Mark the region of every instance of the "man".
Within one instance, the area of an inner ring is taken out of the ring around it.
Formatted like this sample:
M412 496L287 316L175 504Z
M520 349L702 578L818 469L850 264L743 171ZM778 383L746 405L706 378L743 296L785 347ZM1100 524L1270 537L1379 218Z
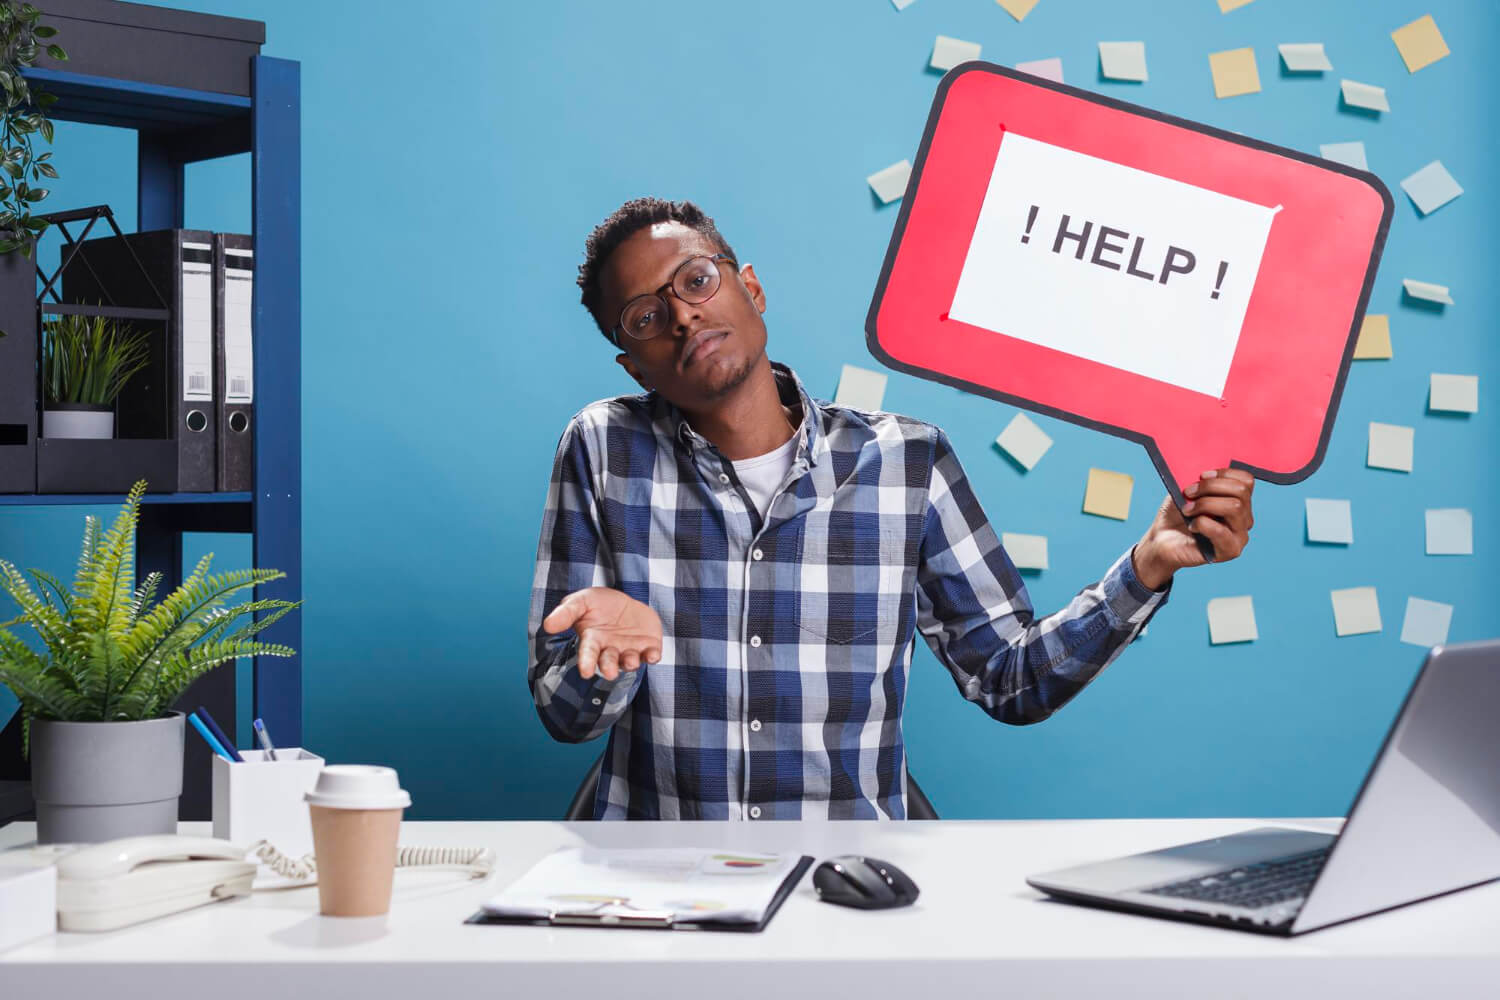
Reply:
M594 810L598 818L725 819L906 817L906 778L901 716L914 637L919 631L967 698L999 721L1022 725L1048 718L1112 661L1165 601L1174 571L1206 562L1191 532L1206 536L1221 562L1237 557L1249 540L1253 479L1240 470L1211 470L1188 488L1190 526L1168 498L1143 538L1062 610L1045 618L1034 615L1023 582L986 519L945 434L910 417L815 402L792 372L766 358L766 293L751 265L741 265L710 219L691 203L639 198L622 206L590 235L579 277L583 302L643 393L596 402L574 415L559 444L542 526L531 605L529 682L542 723L556 739L575 743L609 733Z

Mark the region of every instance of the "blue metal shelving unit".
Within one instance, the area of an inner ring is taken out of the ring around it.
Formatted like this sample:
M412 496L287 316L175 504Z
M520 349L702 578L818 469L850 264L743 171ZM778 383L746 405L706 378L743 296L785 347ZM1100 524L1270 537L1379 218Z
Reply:
M183 532L246 532L253 536L254 565L274 567L287 573L267 594L297 601L302 595L300 439L300 63L258 55L251 58L249 98L48 69L26 70L27 78L60 98L48 114L55 119L136 129L138 136L138 230L184 228L184 165L248 151L252 160L252 229L256 259L253 307L255 428L254 489L250 494L148 494L142 506L137 543L138 577L156 570L164 574L163 593L181 581ZM254 662L254 708L283 746L302 743L301 657ZM234 671L211 671L191 692L196 700L224 710L220 722L234 720ZM0 495L0 506L122 504L124 496L70 495ZM300 615L293 613L262 634L265 640L301 649Z

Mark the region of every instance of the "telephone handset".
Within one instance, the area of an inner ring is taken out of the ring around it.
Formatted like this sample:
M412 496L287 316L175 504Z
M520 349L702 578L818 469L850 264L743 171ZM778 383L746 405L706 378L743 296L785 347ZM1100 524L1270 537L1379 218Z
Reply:
M56 858L58 877L57 901L59 929L67 931L94 931L109 930L220 900L249 894L258 866L245 860L245 851L225 841L202 837L166 835L127 838L81 848Z
M127 838L89 846L46 845L4 853L37 865L57 865L58 929L66 931L104 931L226 899L249 895L260 864L246 858L250 851L280 875L311 884L317 865L312 855L293 860L262 840L248 849L214 838L177 835L159 835ZM453 866L465 868L473 878L488 876L495 858L488 848L400 847L396 866Z

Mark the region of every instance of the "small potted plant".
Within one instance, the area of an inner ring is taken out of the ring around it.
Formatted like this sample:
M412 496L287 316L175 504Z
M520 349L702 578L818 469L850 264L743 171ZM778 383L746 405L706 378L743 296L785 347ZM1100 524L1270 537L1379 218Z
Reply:
M108 439L114 436L114 402L128 381L149 363L148 336L103 317L89 317L67 314L44 322L41 359L44 394L42 437Z
M184 715L169 707L194 680L217 666L246 656L295 656L291 647L256 641L254 637L302 603L261 599L226 608L230 595L286 576L272 569L251 569L208 575L212 554L205 556L181 586L153 605L161 574L153 573L134 587L134 535L146 482L137 482L111 528L101 535L98 518L86 517L79 568L71 592L46 572L30 569L31 582L10 563L0 559L0 588L21 608L20 617L0 624L0 681L18 698L32 767L39 842L94 842L132 835L175 832L183 771ZM41 642L38 651L9 630L15 625L30 625ZM265 616L235 626L246 614Z

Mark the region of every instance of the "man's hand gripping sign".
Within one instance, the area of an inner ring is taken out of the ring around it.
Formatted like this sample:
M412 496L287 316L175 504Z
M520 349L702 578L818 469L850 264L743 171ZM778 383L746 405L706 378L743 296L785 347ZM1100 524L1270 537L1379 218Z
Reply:
M1145 445L1177 505L1203 469L1237 467L1268 481L1291 484L1313 473L1322 459L1389 224L1393 200L1385 187L1369 173L977 61L954 68L940 83L867 320L868 347L888 366L1135 440Z

